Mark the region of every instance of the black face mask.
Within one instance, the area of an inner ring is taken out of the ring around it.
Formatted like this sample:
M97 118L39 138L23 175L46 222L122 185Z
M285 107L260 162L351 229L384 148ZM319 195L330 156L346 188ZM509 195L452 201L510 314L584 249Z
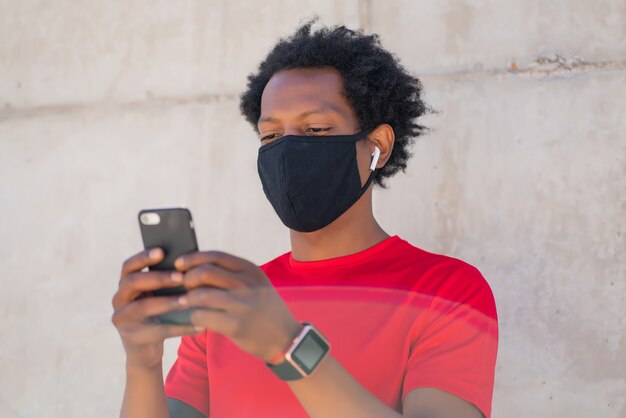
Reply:
M259 174L265 194L283 223L289 228L301 232L310 232L318 230L328 225L350 208L362 195L373 181L375 172L372 163L371 174L362 188L356 157L356 142L366 136L367 132L363 131L354 135L323 136L319 137L288 135L260 147L257 164Z

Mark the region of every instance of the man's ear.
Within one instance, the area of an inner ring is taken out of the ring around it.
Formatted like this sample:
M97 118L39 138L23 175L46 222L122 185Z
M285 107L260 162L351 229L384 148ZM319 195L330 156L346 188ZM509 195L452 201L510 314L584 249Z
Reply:
M388 161L391 155L395 141L395 134L393 128L388 124L381 124L370 132L367 137L369 142L370 150L370 154L373 154L376 146L380 149L380 155L375 169L381 169Z

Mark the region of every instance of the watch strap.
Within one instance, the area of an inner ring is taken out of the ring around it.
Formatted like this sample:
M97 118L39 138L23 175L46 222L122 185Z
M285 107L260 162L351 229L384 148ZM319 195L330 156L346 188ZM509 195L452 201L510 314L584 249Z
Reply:
M280 363L275 365L267 364L268 366L281 380L288 381L298 380L304 377L300 372L295 369L287 360Z

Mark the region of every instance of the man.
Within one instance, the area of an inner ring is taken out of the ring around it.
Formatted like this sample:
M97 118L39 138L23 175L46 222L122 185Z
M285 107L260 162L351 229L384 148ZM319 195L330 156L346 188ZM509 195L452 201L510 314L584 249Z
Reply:
M259 268L246 260L220 252L198 252L179 258L176 272L143 272L144 268L160 261L164 254L159 248L140 253L125 261L119 290L113 298L113 321L121 335L127 357L127 379L121 417L342 417L404 417L471 418L490 415L497 342L497 318L492 293L477 269L459 260L422 251L396 236L390 236L377 224L372 211L372 182L382 186L385 179L406 167L410 141L425 131L415 120L427 110L422 100L420 82L405 71L395 57L381 47L377 38L339 27L313 30L309 22L288 39L279 41L250 79L241 101L242 112L260 134L258 169L265 194L290 233L292 250ZM161 367L164 337L182 336L178 357L164 384ZM149 320L153 315L192 307L191 325L157 325ZM182 284L190 291L183 297L136 298L146 291Z

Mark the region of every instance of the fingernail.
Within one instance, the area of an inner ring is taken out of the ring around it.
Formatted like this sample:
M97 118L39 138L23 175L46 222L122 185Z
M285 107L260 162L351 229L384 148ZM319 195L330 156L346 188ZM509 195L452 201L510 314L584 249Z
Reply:
M180 272L172 272L170 276L171 280L175 282L182 282L183 280L183 274Z
M201 332L205 331L205 328L200 326L196 326L194 327L196 331Z
M179 304L183 306L187 306L189 302L187 297L185 296L180 296L177 300Z
M159 248L154 248L150 250L149 255L150 258L154 259L158 258L161 254L161 249Z
M175 267L179 268L183 267L184 263L183 264L183 259L181 258L179 258L175 260Z

